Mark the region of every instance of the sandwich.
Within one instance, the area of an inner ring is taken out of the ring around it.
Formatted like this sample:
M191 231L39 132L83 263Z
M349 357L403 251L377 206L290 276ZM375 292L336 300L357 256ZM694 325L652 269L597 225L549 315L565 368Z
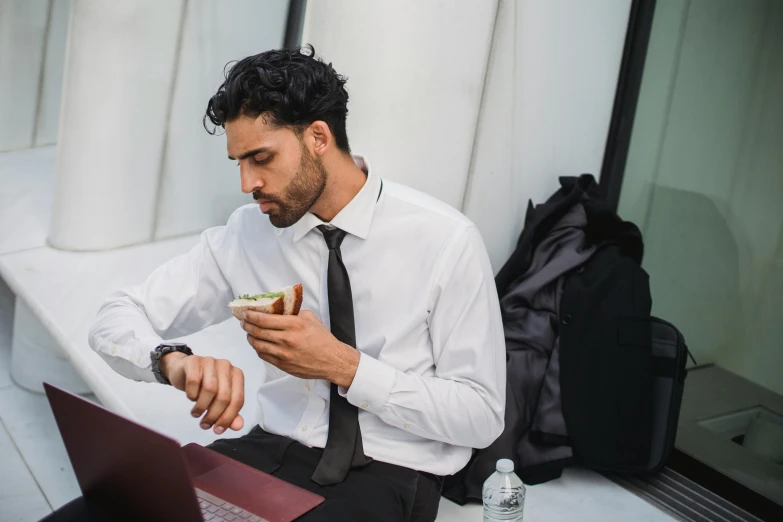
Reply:
M296 284L277 291L251 295L247 294L238 296L238 298L229 304L233 315L239 320L243 320L242 314L247 310L279 315L298 315L300 310L303 298L303 288L302 284Z

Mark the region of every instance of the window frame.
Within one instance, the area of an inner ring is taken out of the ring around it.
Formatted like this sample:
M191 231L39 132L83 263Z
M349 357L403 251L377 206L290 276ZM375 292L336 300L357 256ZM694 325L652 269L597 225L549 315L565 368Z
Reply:
M608 133L600 175L599 192L615 211L618 207L633 130L637 106L641 88L657 0L632 0L628 24ZM679 450L675 447L666 465L670 468L744 510L765 520L783 516L783 507L710 466Z
M646 60L656 4L656 0L633 0L630 9L628 27L625 40L611 117L600 175L599 190L607 202L616 210L618 206L635 117Z

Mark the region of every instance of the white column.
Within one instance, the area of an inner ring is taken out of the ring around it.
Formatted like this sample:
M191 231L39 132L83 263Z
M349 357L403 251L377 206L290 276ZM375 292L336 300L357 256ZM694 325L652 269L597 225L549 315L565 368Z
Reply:
M476 133L469 179L462 202L462 209L477 225L487 248L494 270L498 271L514 244L514 235L517 225L524 213L524 194L519 193L524 180L514 174L515 131L514 101L515 91L515 32L518 0L500 0L495 26L480 115Z
M0 113L4 121L0 128L0 151L32 147L36 116L36 111L44 51L47 19L49 8L49 0L0 0L0 94Z
M253 200L241 192L237 165L227 159L225 136L210 136L203 127L202 119L209 99L223 80L224 67L229 62L282 46L289 0L234 0L229 3L220 3L216 0L188 2L167 136L158 206L155 239L199 232L208 227L225 223L232 210Z
M497 5L497 0L485 0L469 2L332 0L308 2L302 42L314 44L317 53L333 64L337 72L348 77L349 104L348 133L354 152L367 155L376 171L385 178L395 180L431 194L456 207L461 204L469 168Z
M70 0L52 0L50 9L45 54L40 88L35 135L33 146L42 146L56 143L59 120L63 72L65 56L65 49L70 11Z
M470 179L462 210L477 224L487 245L494 270L499 270L513 248L521 229L528 198L539 204L558 187L558 177L589 172L599 176L609 127L631 4L631 0L592 0L588 2L575 2L571 0L501 0Z
M183 1L137 0L130 2L108 2L104 0L73 0L66 56L58 146L57 174L51 231L49 240L53 247L71 250L100 250L148 241L152 238L159 176L183 7Z

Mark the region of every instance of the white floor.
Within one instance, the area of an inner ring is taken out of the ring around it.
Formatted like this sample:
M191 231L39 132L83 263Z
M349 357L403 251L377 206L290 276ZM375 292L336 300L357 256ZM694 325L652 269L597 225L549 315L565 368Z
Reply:
M13 383L10 376L11 342L14 302L13 294L0 278L0 522L19 522L36 521L78 495L78 487L48 404L43 395L27 392ZM0 254L44 246L49 223L52 195L55 147L45 147L36 149L0 154ZM20 216L25 217L19 227Z
M14 384L10 377L11 337L13 298L5 284L0 279L0 522L27 522L38 521L47 514L79 495L79 489L45 396L27 391Z

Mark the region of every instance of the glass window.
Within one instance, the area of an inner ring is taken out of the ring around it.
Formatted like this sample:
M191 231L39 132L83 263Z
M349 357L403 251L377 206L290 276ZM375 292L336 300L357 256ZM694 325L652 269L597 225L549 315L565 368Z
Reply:
M645 268L650 274L655 314L672 322L681 329L698 364L687 377L676 448L776 502L783 505L783 2L776 0L657 0L619 201L619 215L638 224L645 238Z

